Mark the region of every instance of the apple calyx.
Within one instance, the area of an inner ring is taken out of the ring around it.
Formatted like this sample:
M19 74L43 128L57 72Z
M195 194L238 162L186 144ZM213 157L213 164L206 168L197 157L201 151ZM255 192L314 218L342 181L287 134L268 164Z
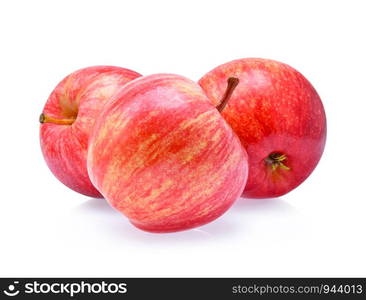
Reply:
M216 106L216 109L221 113L224 109L236 87L239 83L239 79L235 77L229 77L227 81L227 87L225 92L219 104L219 105Z
M272 171L274 171L278 168L288 171L291 169L287 166L286 166L284 162L287 160L287 156L285 154L277 152L274 152L269 155L269 156L265 158L265 163L269 166L271 167Z
M77 118L63 119L59 119L51 117L42 113L39 118L39 121L41 124L46 123L51 123L61 125L70 125L74 123L76 119Z

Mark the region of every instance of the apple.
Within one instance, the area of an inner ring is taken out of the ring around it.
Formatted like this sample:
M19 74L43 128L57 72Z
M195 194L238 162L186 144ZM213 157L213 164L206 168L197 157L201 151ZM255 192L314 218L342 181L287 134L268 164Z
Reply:
M293 68L283 63L267 59L247 58L232 61L217 67L205 75L199 80L199 84L213 104L217 105L224 90L227 78L232 77L238 78L240 81L222 115L231 126L240 139L248 154L249 160L249 170L248 181L243 194L244 197L257 198L277 197L285 194L297 187L310 175L320 160L324 149L326 138L326 117L321 100L315 89L305 77Z
M238 138L216 108L209 101L198 84L181 76L170 74L156 74L136 79L129 83L119 92L114 101L103 108L90 137L88 156L88 171L92 182L113 207L127 216L132 224L143 230L151 232L170 232L184 230L205 224L217 218L225 212L241 194L247 178L247 156ZM223 92L222 103L226 103L237 83L237 79L229 79L226 92Z
M98 191L92 184L88 175L86 162L88 142L91 130L94 124L95 120L104 104L109 101L116 92L125 84L141 75L133 71L127 69L111 66L96 66L77 70L65 78L58 84L49 97L46 103L40 118L40 142L43 155L46 162L49 168L56 177L64 184L73 190L82 194L92 197L102 197Z

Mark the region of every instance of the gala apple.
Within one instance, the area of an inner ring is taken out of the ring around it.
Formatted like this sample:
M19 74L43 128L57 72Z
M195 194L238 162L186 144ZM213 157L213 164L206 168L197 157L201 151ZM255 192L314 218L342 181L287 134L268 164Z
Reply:
M86 161L89 136L95 120L104 104L109 101L116 92L126 83L140 76L140 74L127 69L111 66L96 66L82 69L71 74L61 81L56 87L49 97L40 117L40 142L43 155L48 166L54 175L64 184L75 191L88 196L95 197L103 197L91 183L87 171Z
M209 222L217 218L225 212L241 194L247 178L247 155L238 138L213 104L211 104L198 84L181 76L169 74L157 74L139 78L129 83L119 92L114 101L105 106L97 120L90 138L88 157L88 172L93 183L112 206L127 216L134 225L141 229L152 232L172 232L192 228ZM222 91L221 103L226 103L238 80L230 79L225 91Z
M223 117L231 126L240 139L248 154L249 160L249 171L248 180L244 193L245 197L259 198L274 197L284 195L302 183L312 172L322 156L326 138L326 117L321 100L315 89L305 77L293 68L283 63L266 59L249 58L236 60L219 66L202 77L199 82L208 97L214 105L218 105L220 98L226 87L226 82L229 77L239 78L240 82L222 113Z

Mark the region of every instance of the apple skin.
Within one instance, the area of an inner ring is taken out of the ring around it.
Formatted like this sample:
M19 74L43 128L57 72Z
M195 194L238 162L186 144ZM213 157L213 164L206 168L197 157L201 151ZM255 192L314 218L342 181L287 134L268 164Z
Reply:
M309 176L319 162L324 149L326 138L326 117L320 97L307 79L293 68L283 63L267 59L247 58L232 61L217 67L205 75L199 80L199 84L213 104L217 104L223 91L228 77L236 77L240 80L228 104L222 112L223 117L231 126L240 139L248 154L249 160L249 170L248 181L243 194L244 197L257 198L277 197L285 194L297 187ZM278 158L282 154L282 161L272 159L273 155Z
M181 76L170 74L156 74L137 79L126 85L111 104L105 106L97 120L90 139L88 158L88 172L93 183L113 207L127 216L132 224L143 230L151 232L171 232L184 230L205 224L217 218L225 212L241 194L247 178L247 156L237 137L215 107L209 101L198 84Z
M43 155L46 162L49 168L56 177L64 184L73 190L82 194L92 197L100 198L102 196L92 184L88 175L86 161L89 136L95 120L104 104L111 100L112 96L125 84L141 75L133 71L119 67L109 66L93 66L76 71L65 78L58 84L49 97L46 103L41 116L43 122L40 126L40 142ZM50 122L44 122L44 116L52 117L57 120L71 120L75 119L72 124L63 125Z

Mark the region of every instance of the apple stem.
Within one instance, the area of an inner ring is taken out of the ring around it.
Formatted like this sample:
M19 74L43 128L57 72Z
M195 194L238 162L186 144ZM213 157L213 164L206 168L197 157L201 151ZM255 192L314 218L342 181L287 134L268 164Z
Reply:
M277 152L273 152L275 153L271 153L268 157L265 158L265 163L271 167L272 171L275 171L278 167L284 170L288 171L291 169L287 166L286 166L284 162L287 160L287 156L284 154Z
M216 109L220 112L222 112L226 106L237 85L239 84L239 79L235 77L229 77L227 81L227 87L225 92L221 100L219 105L216 106Z
M46 123L50 123L62 125L70 125L74 123L76 119L75 118L67 119L59 119L48 116L43 113L42 113L39 118L39 121L41 124Z

